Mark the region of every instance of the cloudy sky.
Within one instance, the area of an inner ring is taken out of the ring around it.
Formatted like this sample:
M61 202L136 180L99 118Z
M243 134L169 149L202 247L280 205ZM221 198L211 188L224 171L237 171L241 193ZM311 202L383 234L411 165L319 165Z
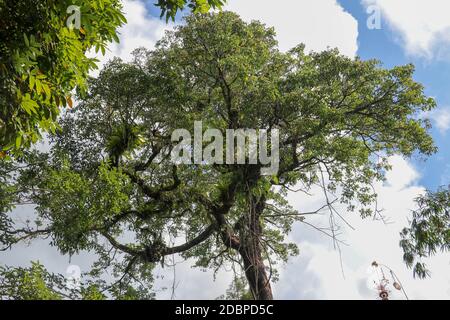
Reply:
M276 28L280 49L286 50L300 43L305 43L307 49L317 51L336 46L343 53L349 56L359 55L364 59L376 58L382 61L386 67L413 62L417 67L416 80L424 84L428 95L432 96L438 101L438 109L424 116L431 118L434 126L432 133L440 152L427 160L392 157L393 170L388 174L386 183L376 185L380 203L390 224L385 224L371 219L361 220L355 215L345 215L356 230L344 229L341 237L348 245L342 247L342 268L339 256L330 239L305 225L297 225L290 236L291 240L299 244L300 254L280 269L280 279L274 286L274 297L281 299L376 299L373 283L373 270L370 266L374 260L387 265L393 269L402 282L409 297L417 299L450 299L450 254L445 254L437 256L427 261L433 276L426 280L413 279L411 270L407 269L402 261L402 252L398 246L399 232L406 223L414 206L413 199L426 190L450 183L450 148L448 144L450 133L450 22L448 18L450 7L449 0L276 0L229 0L226 9L237 12L246 20L258 19ZM160 20L158 10L153 7L153 1L124 1L128 23L121 31L121 44L111 45L106 57L101 58L102 64L115 55L126 60L130 58L131 51L138 46L152 48L166 29L174 27ZM214 298L224 293L230 282L230 272L221 271L214 282L212 274L190 268L189 261L178 265L176 270L177 298L181 299ZM9 252L0 253L0 262L12 265L23 265L32 260L39 260L52 271L64 274L70 264L79 265L85 272L93 259L87 254L71 258L62 257L43 241L27 246L22 245ZM289 199L292 205L301 212L315 210L324 203L319 190L313 190L311 197L300 194L290 194ZM173 271L158 270L158 274L165 277L156 283L157 288L172 285ZM316 217L310 222L325 226L329 221L325 215ZM170 292L162 290L158 292L158 298L170 298ZM397 292L393 292L393 298L404 298Z

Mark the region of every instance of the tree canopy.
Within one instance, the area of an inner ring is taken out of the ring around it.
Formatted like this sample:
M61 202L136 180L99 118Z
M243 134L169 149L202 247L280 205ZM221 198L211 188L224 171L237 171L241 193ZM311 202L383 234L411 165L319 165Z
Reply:
M126 21L122 11L122 2L118 0L0 0L0 133L0 157L8 157L30 146L38 140L43 132L54 131L57 127L56 119L62 108L73 106L72 94L75 89L82 93L86 92L86 80L90 71L96 68L96 59L87 57L87 52L91 50L100 51L104 54L110 41L119 41L117 31ZM186 6L195 12L205 12L212 8L219 8L224 4L223 0L160 0L155 4L161 8L161 17L174 19L177 12Z
M94 252L100 257L93 267L91 276L99 276L103 270L113 269L117 279L116 286L122 290L142 281L151 284L152 272L156 265L167 265L166 257L173 254L192 259L196 267L217 269L232 265L240 278L243 274L254 299L272 299L271 282L277 278L276 265L299 252L296 244L286 242L286 237L295 222L308 223L307 213L292 209L285 197L292 187L306 191L317 185L322 187L327 200L323 208L328 208L333 222L341 218L328 194L337 192L348 213L354 211L364 218L378 214L372 182L382 179L389 166L387 158L394 154L409 156L416 152L429 156L436 149L427 131L429 124L416 115L435 107L434 100L424 95L422 85L413 80L413 65L385 69L375 60L364 61L343 56L336 50L306 53L302 44L285 53L278 50L274 30L256 21L247 24L232 12L188 15L185 24L166 34L152 51L141 49L134 51L134 60L128 63L115 59L108 63L97 78L90 81L87 94L79 97L80 104L62 116L59 123L61 130L52 135L49 152L28 151L14 161L1 161L1 196L0 242L7 249L16 243L45 236L64 254L73 254L83 250ZM279 129L279 172L270 176L261 175L262 164L174 164L169 156L176 143L170 139L174 130L182 128L192 132L195 121L202 121L203 129L214 128L223 133L228 129ZM35 205L35 218L19 227L9 211L15 206L30 203Z
M155 5L161 9L161 18L165 17L167 22L170 19L175 20L176 14L182 10L186 7L194 13L205 13L212 9L221 9L224 4L227 0L158 0Z
M0 47L0 146L4 157L4 151L17 151L29 146L40 138L40 131L54 131L57 127L56 120L61 108L67 106L71 107L73 103L71 96L75 87L81 92L86 91L86 79L90 71L96 67L95 59L86 57L86 52L92 49L105 52L107 44L113 40L118 41L116 30L126 21L122 13L120 0L78 0L74 1L36 0L19 1L11 0L0 0L0 38L2 39ZM71 24L79 17L79 25Z

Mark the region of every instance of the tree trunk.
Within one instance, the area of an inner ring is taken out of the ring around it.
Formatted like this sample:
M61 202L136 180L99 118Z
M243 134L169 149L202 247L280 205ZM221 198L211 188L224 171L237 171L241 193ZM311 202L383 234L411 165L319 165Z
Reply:
M253 295L256 300L273 300L272 289L271 290L270 280L263 259L261 241L262 228L259 219L265 205L265 199L260 199L256 200L252 195L252 200L249 207L249 213L246 218L247 221L242 221L240 240L241 238L241 245L239 252L243 260L246 277Z

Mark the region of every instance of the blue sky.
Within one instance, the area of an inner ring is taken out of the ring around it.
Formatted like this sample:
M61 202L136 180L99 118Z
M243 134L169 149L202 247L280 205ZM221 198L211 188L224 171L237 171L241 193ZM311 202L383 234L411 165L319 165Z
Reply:
M437 102L437 108L439 109L450 106L450 59L430 59L420 56L416 56L406 53L395 31L388 21L381 16L381 29L368 29L366 24L367 18L366 8L360 1L350 0L338 0L342 7L358 20L358 49L357 54L364 59L377 59L383 62L384 66L389 67L410 63L413 63L416 67L415 79L424 85L426 94L435 98ZM440 185L450 183L449 172L447 166L450 162L450 149L449 145L450 129L444 133L440 132L436 127L431 131L436 144L439 149L438 153L424 161L416 158L412 159L413 164L419 169L421 176L419 182L426 187L434 190Z

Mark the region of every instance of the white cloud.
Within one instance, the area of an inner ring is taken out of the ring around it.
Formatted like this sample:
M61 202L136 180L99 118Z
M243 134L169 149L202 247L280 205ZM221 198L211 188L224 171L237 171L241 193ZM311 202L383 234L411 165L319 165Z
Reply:
M450 43L450 20L448 17L450 10L450 1L446 0L429 0L425 1L421 0L361 0L366 5L378 5L382 12L382 17L395 29L399 32L406 50L410 54L417 55L429 58L436 57L444 54L448 54Z
M447 108L442 108L436 109L428 113L427 116L432 119L434 123L441 133L441 134L445 134L450 127L450 107L445 107Z
M386 185L391 187L392 191L400 191L404 188L410 187L420 176L418 172L406 161L402 157L398 156L394 156L389 159L389 161L393 168L393 170L386 172Z
M355 56L358 48L357 44L358 28L357 21L338 4L336 0L324 0L320 1L300 0L279 0L275 1L269 0L229 0L225 8L226 10L235 11L243 18L247 20L258 20L264 22L269 26L273 26L277 32L280 48L285 51L301 43L305 43L307 50L321 51L330 48L338 47L342 53L351 57Z
M166 24L165 21L158 18L149 16L149 14L143 2L135 0L125 0L123 3L123 10L127 19L127 23L118 30L120 42L110 44L104 56L100 53L96 54L91 52L90 56L95 57L100 60L99 69L108 61L114 57L119 57L128 62L132 57L131 52L138 47L144 47L148 49L153 49L157 41L163 36L165 31L173 28L173 23ZM94 75L98 73L98 71L94 73Z
M154 287L157 291L157 299L165 299L190 300L194 299L205 300L210 300L215 299L224 294L229 286L233 278L232 270L227 270L221 269L215 276L213 271L209 269L205 270L198 268L191 268L195 261L191 259L184 261L176 254L175 259L176 263L175 267L165 268L158 267L154 274L156 279ZM167 263L172 264L172 257L167 257ZM174 286L175 291L172 290Z
M400 239L399 233L407 224L414 205L414 199L426 190L417 184L419 173L405 160L396 156L390 159L393 169L387 176L387 183L376 183L375 188L379 196L379 206L385 209L384 214L388 223L359 218L356 213L345 214L344 207L341 211L346 219L356 230L346 229L340 237L348 246L341 245L345 278L342 276L338 253L333 247L331 239L320 236L317 232L304 225L297 225L290 237L300 246L300 256L293 259L281 273L280 282L274 287L280 298L363 299L377 299L377 292L373 284L373 270L370 265L374 260L387 265L394 270L402 282L410 299L450 299L450 275L448 271L450 260L450 254L442 254L426 260L432 272L432 277L425 280L413 279L411 270L406 267L402 260L402 251L398 244ZM305 195L290 194L290 201L299 211L310 211L318 208L323 201L320 190L315 190L313 198L308 199ZM324 215L310 219L311 223L327 227L328 221ZM392 289L391 299L403 299L402 293Z

